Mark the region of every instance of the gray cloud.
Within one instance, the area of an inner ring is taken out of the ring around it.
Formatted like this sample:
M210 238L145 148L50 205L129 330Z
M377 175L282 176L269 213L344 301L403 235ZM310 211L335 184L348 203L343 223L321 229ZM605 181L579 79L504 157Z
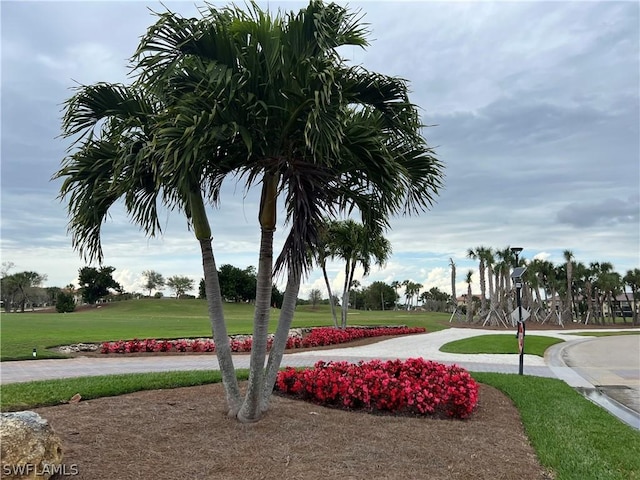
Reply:
M624 224L637 225L640 217L640 197L636 196L628 199L618 199L610 198L597 202L573 203L564 207L558 212L556 217L558 222L570 225L577 228L590 227L596 225L601 225L609 227L613 227Z

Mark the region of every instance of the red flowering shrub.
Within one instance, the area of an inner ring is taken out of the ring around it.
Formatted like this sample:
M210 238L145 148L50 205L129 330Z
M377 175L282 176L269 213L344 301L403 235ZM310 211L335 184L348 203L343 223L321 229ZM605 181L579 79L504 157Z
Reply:
M425 328L417 327L412 328L404 327L385 327L365 328L351 327L344 329L338 329L331 327L313 328L308 335L302 338L295 336L289 337L286 344L287 349L322 346L344 343L362 338L391 335L399 335L425 332ZM156 352L169 352L174 350L180 352L215 352L215 345L212 339L157 340L153 339L138 340L134 339L129 341L105 342L101 345L100 352L104 354L117 353ZM252 347L252 337L233 338L229 339L232 352L250 352ZM269 337L266 348L270 349L273 343L273 339Z
M398 335L418 333L423 333L427 330L421 327L388 327L366 328L350 327L343 329L338 329L331 327L313 328L310 333L301 340L301 347L312 347L339 344L363 338L391 335Z
M276 388L283 393L324 405L350 409L360 409L373 412L383 411L423 415L434 414L441 414L449 417L466 418L472 414L476 407L478 398L478 385L466 370L454 365L450 366L418 358L416 359L385 361L375 360L364 363L352 364L345 362L318 362L313 368L299 371L290 367L280 372L277 379Z

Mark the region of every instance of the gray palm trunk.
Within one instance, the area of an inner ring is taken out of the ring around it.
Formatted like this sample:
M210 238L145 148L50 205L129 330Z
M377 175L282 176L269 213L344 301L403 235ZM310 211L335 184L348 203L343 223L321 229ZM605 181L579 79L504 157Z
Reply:
M295 310L302 275L300 271L290 271L284 295L277 328L275 334L267 365L261 406L262 412L266 412L269 407L271 397L285 350Z
M333 294L331 288L330 283L326 269L326 261L323 259L321 266L325 283L326 285L329 298L329 302L333 320L334 326L336 329L338 326L337 316Z
M220 370L230 416L235 416L239 410L242 400L232 357L232 353L224 317L218 274L213 254L211 238L199 239L201 248L205 285L209 316Z
M347 325L347 321L349 298L349 294L351 282L352 282L355 269L355 263L348 259L345 266L345 280L342 299L341 312L341 328L345 329Z
M481 256L479 263L479 276L480 288L481 292L480 299L481 304L480 307L480 316L484 316L487 312L486 291L485 268L485 261Z
M468 283L467 293L466 304L467 310L466 315L466 319L467 323L471 323L473 319L473 301L472 294L471 283Z
M267 346L273 271L273 244L274 228L261 228L261 236L257 280L253 335L251 352L249 377L247 391L242 405L238 414L238 419L243 422L252 422L260 419L262 412L262 395L264 387L265 365Z

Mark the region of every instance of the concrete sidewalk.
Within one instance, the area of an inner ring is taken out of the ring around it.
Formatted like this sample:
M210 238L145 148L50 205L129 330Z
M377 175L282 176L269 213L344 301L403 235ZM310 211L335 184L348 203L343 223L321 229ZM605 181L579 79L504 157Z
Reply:
M312 366L319 360L327 361L336 360L352 362L380 359L403 359L420 357L446 364L456 364L470 371L518 374L519 355L509 354L476 354L472 355L444 353L439 350L441 346L452 341L486 334L502 334L514 337L514 331L489 331L481 329L451 328L437 332L398 337L363 346L338 348L285 354L282 365L297 367ZM218 370L218 363L215 355L180 355L124 357L115 354L102 357L77 357L68 359L6 362L0 363L0 384L62 378L132 373L197 370ZM596 391L596 386L566 363L567 346L594 339L574 334L593 330L570 331L559 330L529 331L529 335L552 336L566 341L551 348L545 358L524 354L524 374L561 379L572 387L584 392ZM611 405L593 398L596 402L627 423L640 430L640 413L635 413L632 408L621 408L620 402L611 400ZM249 355L234 355L235 368L249 368ZM599 394L598 398L608 400L605 394Z

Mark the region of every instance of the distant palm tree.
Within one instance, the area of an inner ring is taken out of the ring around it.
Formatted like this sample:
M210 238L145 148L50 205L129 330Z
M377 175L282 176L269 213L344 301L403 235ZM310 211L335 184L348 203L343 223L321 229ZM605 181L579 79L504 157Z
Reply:
M467 253L467 257L475 260L479 260L479 266L478 270L479 274L480 292L480 310L479 314L482 318L487 312L486 291L486 275L485 271L488 254L490 255L491 250L481 246L474 249L468 249Z
M398 292L398 289L402 286L401 282L395 280L391 283L391 287L396 291L396 298L394 302L394 310L397 310L398 308L398 304L397 300L399 296L397 292Z
M346 329L350 291L354 281L355 270L359 266L363 268L363 277L370 273L372 262L382 267L391 255L391 243L383 236L381 231L376 231L369 228L350 219L340 221L332 221L327 224L327 242L325 246L331 258L339 258L345 262L344 272L345 276L341 305L341 327Z
M456 283L456 267L455 263L452 258L450 258L451 276L451 284L452 298L452 302L454 307L454 311L457 306Z
M473 270L469 270L466 275L465 282L466 280L467 285L466 308L466 317L467 323L471 323L473 320L473 301L472 290L471 286L472 280Z
M573 288L572 284L573 276L573 265L574 255L571 250L566 250L562 253L565 260L566 276L566 280L567 284L566 291L565 312L568 319L573 319L573 312L572 308L573 302L573 296L572 298Z
M628 270L623 278L623 283L631 288L633 302L631 302L629 298L625 288L625 293L628 303L632 309L633 321L634 325L639 325L638 316L638 305L640 302L640 269L636 268L632 270Z

